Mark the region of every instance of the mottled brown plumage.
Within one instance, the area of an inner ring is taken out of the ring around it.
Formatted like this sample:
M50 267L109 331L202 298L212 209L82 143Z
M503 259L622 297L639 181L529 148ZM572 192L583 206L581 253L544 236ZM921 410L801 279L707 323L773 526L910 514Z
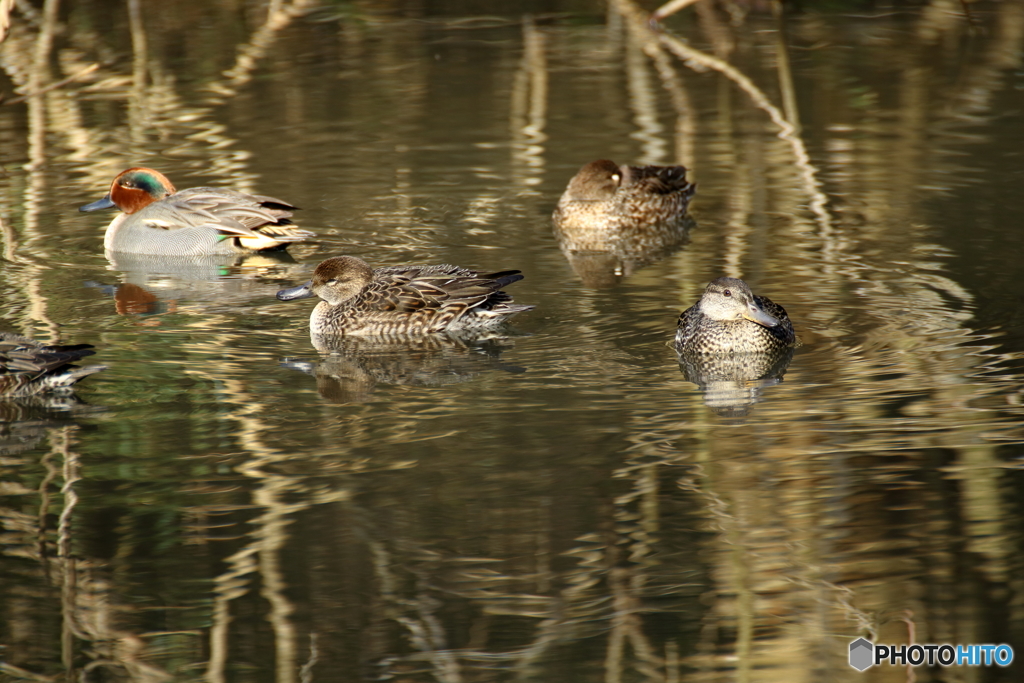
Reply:
M348 255L324 260L315 270L312 279L305 284L278 292L278 299L289 300L318 296L323 300L314 309L310 317L311 334L324 336L350 334L381 336L432 333L445 331L476 330L496 327L513 315L534 307L514 304L512 298L500 289L523 278L521 271L507 271L485 274L450 265L384 267L373 269L360 259Z
M603 159L588 163L573 177L558 203L553 215L556 233L564 233L583 230L597 231L608 230L645 230L659 226L683 221L696 186L686 180L686 169L682 166L620 166L609 160Z

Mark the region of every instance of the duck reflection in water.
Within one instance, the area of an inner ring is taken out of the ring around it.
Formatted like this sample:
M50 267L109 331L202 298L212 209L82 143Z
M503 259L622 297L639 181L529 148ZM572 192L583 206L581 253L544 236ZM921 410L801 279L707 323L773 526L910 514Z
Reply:
M313 336L312 342L321 355L320 361L284 360L282 365L316 377L317 390L324 399L336 403L355 403L369 401L377 384L431 387L450 385L470 381L482 373L497 370L512 373L525 372L524 368L502 363L499 354L515 345L507 336L430 334L403 339L357 336Z
M69 394L74 384L84 377L102 370L107 366L96 365L80 368L71 364L94 353L92 345L84 344L67 346L46 344L10 333L0 331L0 398L5 399L40 395L45 393Z
M311 343L323 356L318 363L287 361L285 365L315 375L321 396L336 402L366 401L376 384L435 386L467 381L484 370L496 368L515 373L522 369L500 364L497 357L503 346L509 346L507 318L534 307L517 304L502 288L524 278L517 269L486 274L450 265L372 267L351 255L327 259L317 266L309 282L278 292L277 298L285 301L316 296L322 299L310 314Z
M598 160L586 165L573 177L553 213L554 232L567 259L584 284L593 287L605 287L614 285L637 270L672 253L686 245L694 222L686 213L696 186L686 180L686 169L682 166L620 166L609 160Z
M709 283L700 300L679 316L675 344L681 371L688 381L698 384L704 393L705 403L716 412L725 415L737 416L746 414L750 406L759 401L762 388L780 383L799 343L792 324L784 308L765 297L755 296L743 280L723 276Z
M99 411L103 409L85 404L74 394L74 385L83 378L105 369L103 365L79 367L72 364L95 353L89 344L67 345L49 345L11 333L0 332L0 455L11 455L31 448L48 433L47 429L74 424L73 416Z
M109 270L120 271L123 282L116 284L88 281L83 285L96 288L112 297L118 314L151 318L155 322L158 315L177 312L179 300L191 302L207 302L212 306L232 306L275 293L279 286L275 281L295 276L301 267L291 255L283 251L247 254L184 256L161 256L108 253Z

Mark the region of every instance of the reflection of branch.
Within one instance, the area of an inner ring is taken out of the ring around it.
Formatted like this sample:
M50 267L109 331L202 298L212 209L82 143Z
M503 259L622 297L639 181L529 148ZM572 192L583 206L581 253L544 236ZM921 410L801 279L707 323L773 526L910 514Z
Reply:
M0 97L0 105L9 105L22 103L28 99L38 96L62 87L95 71L99 68L100 63L94 63L69 77L57 82L41 88L33 92L9 100L5 100Z
M827 197L820 189L820 184L816 177L817 170L811 162L805 146L794 126L786 117L750 79L734 67L722 60L690 47L679 40L666 34L653 32L645 23L643 12L628 0L616 0L619 11L639 25L643 25L644 30L684 61L688 66L697 65L717 71L727 77L749 96L756 106L766 112L771 120L780 130L778 136L791 144L796 165L804 182L805 189L811 198L810 207L825 235L831 234L831 218L827 210Z
M699 1L700 0L670 0L652 13L650 19L653 23L659 21L677 12L686 7Z
M5 662L0 662L0 672L17 679L36 681L42 683L53 683L55 679L54 677L34 673L29 671Z
M313 4L313 0L294 0L290 5L283 5L283 0L274 0L269 6L267 19L263 25L255 31L249 42L238 47L235 65L223 74L228 80L207 86L219 96L226 97L233 95L238 89L250 81L258 62L265 54L272 44L278 33L289 25L305 9Z
M784 115L750 79L728 63L694 49L667 35L661 35L660 40L668 49L685 61L697 63L721 73L731 80L748 95L756 106L766 112L771 120L780 130L778 136L791 144L796 164L804 181L805 189L811 198L810 207L818 220L819 224L826 233L831 231L831 218L826 209L828 201L826 196L820 189L820 184L816 177L817 169L812 163L802 139L797 135L796 128L788 121Z

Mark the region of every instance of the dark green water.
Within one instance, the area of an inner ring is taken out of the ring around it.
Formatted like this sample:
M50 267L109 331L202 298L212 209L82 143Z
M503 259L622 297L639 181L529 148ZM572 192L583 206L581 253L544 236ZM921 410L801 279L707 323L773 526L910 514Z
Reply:
M1024 656L1024 447L1024 262L1019 235L1024 214L1024 4L976 2L970 23L958 3L808 10L782 21L739 5L686 8L664 24L692 48L729 62L801 129L790 137L726 75L658 48L621 7L586 3L309 3L268 30L263 3L195 1L146 5L135 30L122 3L82 2L59 9L52 50L33 65L41 29L18 13L0 52L7 100L102 62L96 72L26 102L0 105L1 327L47 341L94 344L105 371L82 382L75 407L7 406L0 469L0 678L105 681L787 681L904 680L901 667L858 673L846 664L848 642L863 635L888 643L1010 643ZM312 302L279 303L273 293L304 280L322 258L351 253L375 265L433 262L526 273L509 293L536 309L515 319L518 335L475 344L433 342L382 348L355 345L334 359L317 354L305 328ZM212 183L278 196L303 207L297 221L320 239L291 249L291 259L259 258L203 271L169 265L144 271L103 256L103 228L112 216L75 211L103 194L118 171L140 165L161 169L181 188ZM622 163L685 163L698 186L689 240L657 254L568 259L551 230L550 213L567 182L582 164L604 156ZM786 307L804 341L780 381L699 387L684 377L670 345L676 317L717 276L738 276ZM916 669L917 681L1019 681L1020 663L1008 669Z

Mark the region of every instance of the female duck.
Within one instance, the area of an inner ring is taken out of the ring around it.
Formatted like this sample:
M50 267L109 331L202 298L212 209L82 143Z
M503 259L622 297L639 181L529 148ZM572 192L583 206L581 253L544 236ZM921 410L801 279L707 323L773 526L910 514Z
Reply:
M374 269L360 259L348 255L326 259L317 266L310 282L277 292L279 300L290 300L319 296L322 300L314 309L310 317L311 335L316 336L350 334L372 336L408 335L454 331L478 331L495 328L514 314L532 309L532 306L514 304L512 297L500 289L525 277L517 270L485 274L450 265L385 267Z
M593 230L638 230L683 220L689 203L695 191L695 185L686 181L686 169L682 166L619 166L610 160L602 159L587 164L573 177L558 203L553 215L556 230L567 231L584 229Z
M177 191L163 174L149 168L131 168L119 174L113 181L107 197L79 208L84 212L116 207L121 210L106 229L104 244L106 251L127 253L178 256L232 254L282 249L290 243L312 238L314 233L294 227L289 219L296 207L273 197L247 194L224 188L200 187Z
M694 354L775 353L796 345L797 341L793 326L784 309L767 298L754 295L743 280L723 276L710 282L700 300L680 315L675 340L676 350L681 353Z

